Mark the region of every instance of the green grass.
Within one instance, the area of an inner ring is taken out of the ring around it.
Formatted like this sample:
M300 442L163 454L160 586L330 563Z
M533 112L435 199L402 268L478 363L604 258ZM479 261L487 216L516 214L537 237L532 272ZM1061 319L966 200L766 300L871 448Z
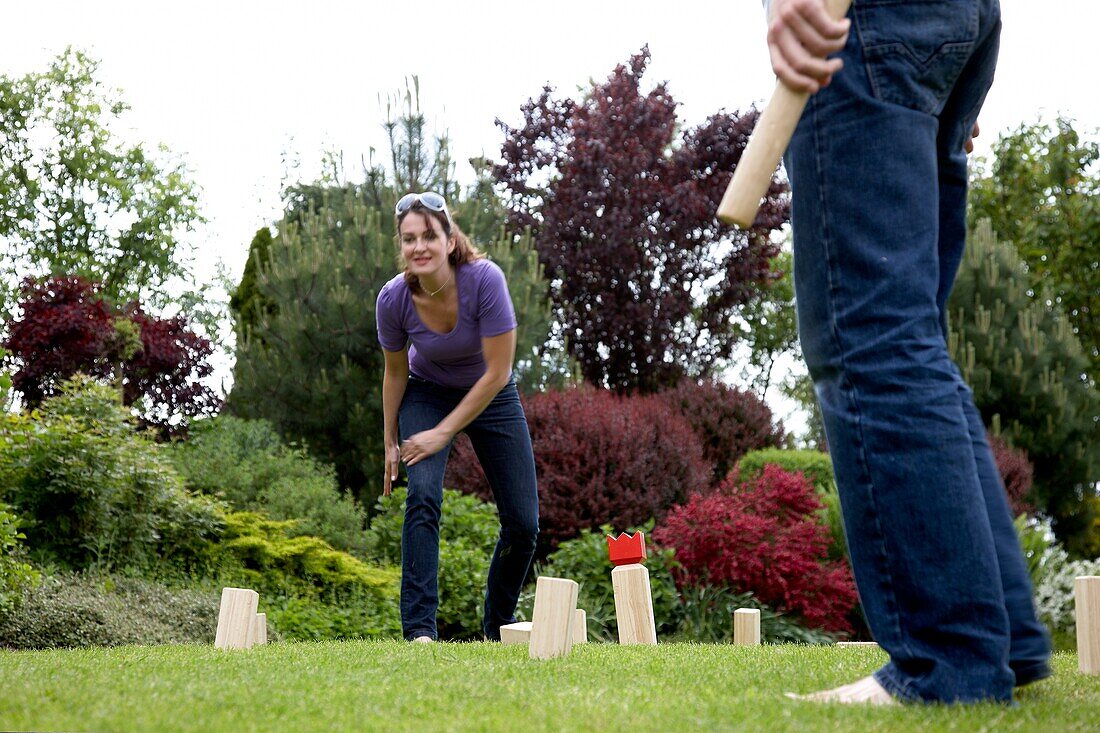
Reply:
M1075 655L1057 654L1054 677L1019 692L1017 707L986 704L964 707L912 706L880 709L789 701L785 691L807 692L848 682L877 668L886 658L879 649L793 646L738 647L726 645L663 644L654 648L596 644L578 646L568 659L529 661L525 647L482 643L421 645L391 642L272 644L247 651L221 652L210 646L127 647L0 653L0 730L143 731L306 731L310 730L469 731L837 731L1040 731L1044 733L1095 730L1100 716L1100 677L1079 674Z

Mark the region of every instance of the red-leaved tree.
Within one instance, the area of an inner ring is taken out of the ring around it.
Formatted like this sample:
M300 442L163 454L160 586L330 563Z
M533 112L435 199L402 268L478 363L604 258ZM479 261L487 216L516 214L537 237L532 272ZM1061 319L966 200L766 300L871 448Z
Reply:
M60 383L79 372L120 384L124 404L131 405L142 400L142 422L167 434L184 425L183 418L214 414L221 408L221 399L201 381L213 371L208 361L213 349L211 342L190 330L184 317L161 319L143 312L137 303L117 310L102 298L97 285L81 277L52 277L40 280L27 278L21 287L20 316L8 324L8 336L2 344L15 371L11 381L28 407L34 407L56 392Z
M739 337L730 320L768 274L768 260L778 252L769 235L788 219L789 201L786 185L775 178L753 229L746 232L720 225L713 214L758 116L754 109L742 115L720 112L678 136L677 104L663 83L645 94L640 85L651 55L645 47L579 101L553 99L549 88L522 106L523 124L514 128L497 120L506 137L494 175L505 188L512 227L532 227L540 257L551 283L551 296L568 346L588 382L622 392L635 389L651 392L676 384L684 374L709 374L731 351Z
M116 331L111 310L102 298L97 287L86 279L78 277L55 277L38 281L30 277L22 282L20 306L22 316L9 324L8 336L3 345L17 369L12 376L12 383L26 405L33 408L54 392L58 382L80 371L94 377L107 377L111 371L110 343Z
M797 615L808 627L850 633L849 615L858 600L856 590L847 563L827 560L829 534L816 515L822 506L811 483L800 474L791 474L774 465L767 465L759 478L738 485L731 477L714 494L694 494L685 505L674 507L654 531L654 542L664 547L672 547L682 567L677 572L677 582L684 586L711 585L751 593L760 601L777 610Z
M587 529L595 529L606 523L622 531L663 516L672 505L707 486L708 472L698 440L687 420L658 396L619 396L605 390L586 387L536 394L523 400L532 440L539 485L540 545L542 554ZM492 495L469 442L460 440L450 458L445 485L490 500Z

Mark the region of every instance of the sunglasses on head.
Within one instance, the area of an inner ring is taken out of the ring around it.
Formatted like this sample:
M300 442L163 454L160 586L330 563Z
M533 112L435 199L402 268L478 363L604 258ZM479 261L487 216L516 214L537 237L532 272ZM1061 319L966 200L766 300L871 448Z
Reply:
M450 217L444 197L438 193L432 192L423 192L419 193L408 193L397 201L395 208L395 214L399 216L406 213L418 202L428 209L433 211L445 213L449 219Z

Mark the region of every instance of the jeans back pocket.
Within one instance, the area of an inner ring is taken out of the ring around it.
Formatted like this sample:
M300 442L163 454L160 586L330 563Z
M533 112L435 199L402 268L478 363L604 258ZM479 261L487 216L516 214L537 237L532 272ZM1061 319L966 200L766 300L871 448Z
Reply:
M880 100L930 114L937 114L942 108L974 49L979 33L979 0L855 0L854 18L861 43L872 92Z

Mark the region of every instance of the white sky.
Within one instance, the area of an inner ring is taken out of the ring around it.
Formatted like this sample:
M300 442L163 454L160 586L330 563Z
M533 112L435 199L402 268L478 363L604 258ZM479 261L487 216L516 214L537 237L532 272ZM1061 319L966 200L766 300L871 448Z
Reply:
M187 3L39 0L6 4L0 26L0 73L14 76L41 69L69 43L101 60L100 80L119 89L133 109L125 119L135 139L164 144L183 157L203 191L201 209L210 222L194 235L199 280L210 278L219 259L238 277L254 230L277 218L285 152L301 159L308 177L315 173L322 148L343 149L350 176L370 147L386 150L381 124L385 96L403 89L407 76L419 75L422 106L438 131L449 130L461 181L472 176L464 160L477 154L497 158L502 137L493 119L519 123L519 106L549 82L562 97L607 74L648 42L653 58L647 77L650 85L667 80L684 124L694 125L721 108L735 110L766 99L774 85L765 47L763 14L759 0L708 2L700 0L611 2L568 0L530 5L496 0L477 2L246 2L197 0ZM982 115L978 153L985 153L997 133L1060 112L1075 118L1081 131L1100 128L1098 27L1100 6L1095 0L1002 0L1004 27L998 78Z

